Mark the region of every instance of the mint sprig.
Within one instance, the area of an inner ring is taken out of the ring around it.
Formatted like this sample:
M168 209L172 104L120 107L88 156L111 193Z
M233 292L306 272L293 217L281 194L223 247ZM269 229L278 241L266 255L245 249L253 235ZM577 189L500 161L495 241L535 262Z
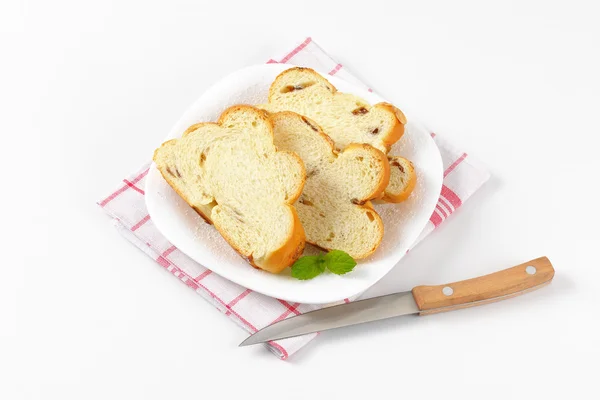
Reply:
M316 256L304 256L299 258L292 266L291 272L292 276L300 280L308 280L313 278L319 275L325 271L325 261L322 255Z
M347 273L353 270L357 263L352 257L345 252L340 250L333 250L324 255L325 263L328 270L338 275L342 275Z
M327 269L331 272L338 275L342 275L352 271L357 264L355 260L350 255L343 251L339 250L332 250L327 253L314 256L305 256L301 257L292 265L291 274L294 278L301 280L307 280L312 279L322 273Z

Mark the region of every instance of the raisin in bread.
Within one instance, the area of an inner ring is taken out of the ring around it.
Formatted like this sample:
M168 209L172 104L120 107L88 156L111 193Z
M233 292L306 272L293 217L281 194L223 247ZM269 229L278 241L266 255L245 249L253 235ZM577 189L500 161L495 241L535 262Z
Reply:
M405 158L398 156L388 156L388 160L390 165L390 181L384 192L382 197L376 202L398 203L407 199L412 192L416 184L416 173L413 165L411 161Z
M354 95L338 92L336 88L317 72L309 68L296 67L285 70L278 75L272 84L269 91L268 104L258 106L270 112L283 111L293 111L310 118L317 122L328 136L335 142L335 146L339 149L343 149L351 143L366 143L386 153L392 145L400 139L404 132L404 126L407 120L401 111L388 103L381 103L371 106L363 99Z
M278 150L273 143L273 126L265 113L257 108L242 105L232 107L224 111L217 123L200 123L192 126L179 138L168 141L155 151L154 162L164 178L184 200L218 230L229 244L255 267L277 274L290 265L302 254L305 244L305 234L293 204L301 194L305 179L305 170L301 159L294 153Z
M356 259L365 258L375 251L383 238L384 230L383 222L368 200L380 197L388 183L390 172L388 160L382 152L367 144L350 144L341 152L336 151L332 141L313 120L292 112L277 112L269 115L274 127L274 140L277 148L295 152L303 161L307 172L307 176L303 191L295 206L306 233L306 241L327 250L334 249L343 250Z
M286 70L279 74L271 85L267 104L257 106L267 112L292 111L314 120L333 141L338 151L353 143L367 143L387 154L392 145L402 137L407 119L399 109L388 103L379 103L372 106L360 97L340 92L323 77L310 68L295 67ZM393 172L391 185L380 198L387 202L401 202L411 193L416 177L414 169L410 169L403 176L407 182L414 182L412 186L401 183L399 174Z

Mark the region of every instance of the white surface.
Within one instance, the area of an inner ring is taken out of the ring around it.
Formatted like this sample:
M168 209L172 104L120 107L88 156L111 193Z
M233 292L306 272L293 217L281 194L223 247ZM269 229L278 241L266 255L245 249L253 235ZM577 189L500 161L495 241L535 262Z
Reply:
M598 106L600 102L600 31L597 2L505 1L495 3L474 1L385 2L303 2L286 11L280 2L166 2L154 5L143 1L65 2L12 2L0 2L0 95L3 185L1 200L3 256L0 280L0 399L199 399L213 392L260 399L351 398L458 398L462 399L593 398L598 394L597 361L600 356L598 234ZM547 254L558 270L552 285L522 297L472 309L424 317L397 319L325 333L285 363L260 347L236 348L247 335L184 285L120 237L94 202L124 176L144 162L184 109L216 79L243 66L264 61L271 53L308 34L388 99L406 103L429 127L487 163L494 178L436 232L407 256L400 265L367 293L373 295L408 289L417 284L438 284L479 275Z
M422 232L434 210L442 188L443 168L440 153L429 133L418 123L412 121L406 127L401 143L403 151L393 154L401 154L411 160L414 164L418 182L410 199L400 205L373 205L385 225L385 235L378 249L372 256L359 261L353 272L342 277L329 273L325 273L309 281L301 281L291 277L289 268L279 274L273 274L253 268L233 250L211 225L205 223L166 182L154 164L150 168L145 187L145 198L149 213L154 224L169 241L195 261L224 277L242 286L272 297L293 302L313 304L326 304L341 301L363 292L376 283L398 264ZM227 108L237 104L263 104L268 102L268 93L270 85L281 72L293 66L289 65L264 64L246 67L232 73L212 84L182 115L163 141L179 137L191 125L202 121L216 122L220 114ZM340 92L349 93L359 96L369 103L374 104L386 101L377 95L355 86L333 76L327 78ZM314 250L307 246L305 254L314 254ZM327 77L327 71L318 71Z

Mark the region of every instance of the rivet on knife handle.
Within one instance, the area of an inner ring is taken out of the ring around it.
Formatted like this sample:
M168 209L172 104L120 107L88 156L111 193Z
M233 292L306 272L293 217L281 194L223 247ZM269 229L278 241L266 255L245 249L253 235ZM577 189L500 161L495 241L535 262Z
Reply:
M412 291L416 304L421 311L420 315L424 315L455 310L489 303L513 297L539 288L551 282L554 276L554 270L548 258L541 257L514 267L476 278L443 285L431 286L417 286Z

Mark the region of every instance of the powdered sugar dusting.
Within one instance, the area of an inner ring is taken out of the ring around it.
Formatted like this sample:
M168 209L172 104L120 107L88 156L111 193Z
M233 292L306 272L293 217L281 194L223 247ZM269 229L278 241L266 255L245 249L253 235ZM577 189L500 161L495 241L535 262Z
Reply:
M405 133L401 139L397 143L393 145L390 154L400 156L406 158L412 162L417 176L415 188L407 200L398 204L374 204L374 207L381 217L384 223L384 238L380 246L377 251L372 257L377 257L377 252L390 252L404 246L406 234L406 228L410 221L414 219L416 215L421 209L423 205L423 200L428 196L426 183L428 179L426 166L427 161L427 157L421 150L425 144L424 141L428 140L426 133L422 128L413 122L409 121L405 127ZM369 261L370 258L361 262Z
M435 207L440 193L443 170L439 152L429 133L407 115L408 121L404 135L389 154L403 156L413 162L417 175L417 181L414 191L407 200L399 204L372 204L384 221L385 235L380 246L372 256L359 262L359 267L349 274L342 277L332 274L323 274L309 281L300 281L290 277L289 269L277 275L253 268L236 252L235 252L213 226L206 223L178 196L164 180L154 165L150 167L146 184L146 202L148 210L155 225L167 239L189 257L227 279L252 290L271 296L292 301L307 302L307 298L342 299L363 291L381 278L402 258L426 225ZM267 102L269 85L279 73L290 66L279 64L269 64L247 68L233 74L211 87L193 104L172 129L165 140L178 137L192 124L203 121L216 121L224 109L237 104L259 104ZM356 94L373 104L384 100L375 94L351 85L335 77L328 76L329 81L341 91ZM307 244L305 254L315 254L319 250ZM327 72L320 71L325 77Z

